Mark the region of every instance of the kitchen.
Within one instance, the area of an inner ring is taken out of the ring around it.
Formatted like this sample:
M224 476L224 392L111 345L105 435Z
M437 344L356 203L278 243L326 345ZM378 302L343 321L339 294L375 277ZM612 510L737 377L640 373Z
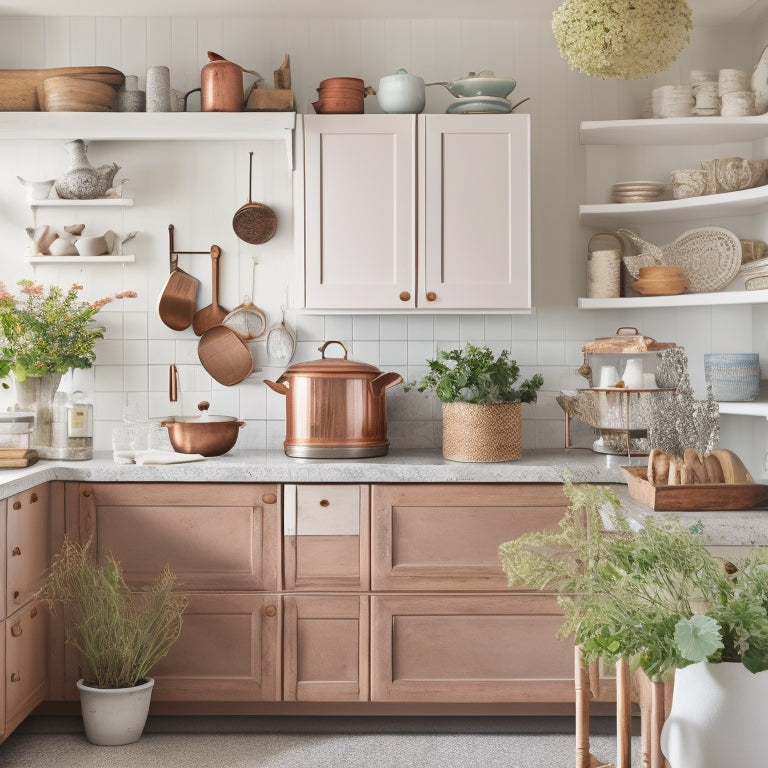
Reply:
M198 86L207 49L267 75L290 53L298 113L310 113L318 84L325 77L356 74L372 85L401 66L431 82L455 79L468 72L487 68L517 79L517 99L531 98L517 110L531 115L532 252L531 273L533 311L529 314L309 314L299 311L296 253L303 222L296 217L296 171L289 170L284 140L93 141L88 154L94 165L117 161L131 208L81 211L89 232L136 232L133 263L96 265L26 265L24 258L32 215L16 177L47 179L64 169L64 141L16 138L1 143L0 229L6 248L2 278L9 287L24 276L59 284L82 283L89 298L126 290L137 291L138 299L106 306L98 318L108 327L93 368L77 372L73 386L90 394L94 407L94 448L105 457L111 452L113 431L125 421L142 422L195 411L198 401L209 400L213 413L232 414L245 421L234 452L280 455L285 434L285 400L262 384L282 372L270 364L262 341L255 344L259 372L232 388L215 383L199 364L194 333L170 331L157 317L157 299L168 275L168 225L173 223L178 249L203 252L215 243L222 248L220 294L221 304L232 309L249 293L274 325L287 305L286 322L297 335L296 361L316 359L318 347L329 338L342 340L356 358L411 380L421 375L434 350L472 341L510 349L525 375L540 371L546 383L535 406L524 408L523 442L526 449L564 453L563 412L554 399L559 391L583 385L577 374L583 343L630 324L650 336L686 347L696 390L703 391L703 354L718 351L768 352L765 309L759 304L592 311L578 310L578 297L584 296L587 242L596 229L579 223L579 204L605 201L609 186L625 172L612 147L583 147L579 142L580 121L634 118L655 85L687 82L690 70L730 67L751 71L768 38L765 4L721 4L691 1L695 23L690 44L667 72L642 81L595 80L570 71L557 52L548 19L557 2L487 2L465 14L459 5L421 5L417 16L409 4L363 15L354 5L339 13L302 10L196 15L189 4L161 15L104 16L85 4L79 15L63 16L40 5L41 15L31 15L30 3L0 18L0 67L8 69L104 64L143 78L149 65L168 65L173 88L184 93ZM396 389L388 393L388 432L395 480L401 451L440 452L440 415L431 399ZM278 231L266 245L246 246L231 231L232 214L246 201L248 152L254 151L253 199L269 204L277 213ZM721 444L737 446L754 477L763 477L767 434L763 418L730 415L721 421ZM639 149L626 173L660 179L672 167L714 156L712 148L694 145L654 154ZM200 280L199 307L211 296L210 266L205 256L182 256L181 266ZM768 237L762 216L713 219L749 237ZM441 87L428 87L426 113L444 112L452 97ZM640 233L664 243L681 232L674 221ZM179 400L173 404L168 398L168 368L173 362L179 371ZM290 482L293 471L287 458L270 458L279 467L270 480ZM716 147L723 154L744 154L746 141ZM193 463L180 470L180 479L194 478L199 471ZM430 479L451 479L452 467L441 466ZM330 467L326 479L344 482L344 470ZM493 467L484 467L478 477L504 480ZM365 112L380 112L375 96L368 96ZM136 468L136 480L147 479L149 470ZM574 436L589 446L588 430ZM13 403L13 392L4 392L3 405ZM253 258L259 262L252 292ZM601 468L606 460L586 453Z

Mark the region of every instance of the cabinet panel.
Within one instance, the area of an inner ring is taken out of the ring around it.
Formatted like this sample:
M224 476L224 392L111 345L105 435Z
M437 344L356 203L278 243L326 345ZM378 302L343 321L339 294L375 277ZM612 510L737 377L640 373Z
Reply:
M7 591L6 600L8 614L12 612L29 601L41 582L48 565L51 530L50 497L50 486L45 484L8 498L6 556Z
M273 590L278 588L280 540L280 486L275 484L192 484L180 487L173 484L96 483L79 485L79 527L82 540L94 535L95 551L101 559L111 550L120 562L129 583L145 583L152 580L167 562L187 589L225 590L230 589Z
M4 621L5 649L5 681L6 711L5 716L6 734L11 731L39 704L48 696L49 647L48 638L48 611L31 603Z
M369 545L369 497L368 486L352 485L287 485L284 489L284 535L283 539L286 589L367 590L369 585Z
M420 206L424 217L419 224L419 231L424 240L420 245L419 304L426 307L425 295L434 295L434 308L474 309L483 310L487 308L530 309L530 158L529 115L477 116L425 115L419 124L420 156L424 157L424 182L419 184Z
M506 589L506 578L497 555L499 545L531 530L556 528L568 504L560 484L511 484L475 485L415 484L411 485L372 485L372 510L371 535L372 543L371 582L373 590L451 590Z
M284 597L284 700L289 701L368 701L368 654L369 620L368 597L351 595L290 595Z
M371 636L371 701L499 702L504 701L573 702L573 645L556 637L562 618L554 596L511 594L505 595L448 596L444 595L376 595L371 598L372 627Z
M415 277L416 219L415 188L416 165L415 117L411 115L305 115L305 271L305 306L309 308L346 309L352 307L403 309L415 306ZM405 301L399 297L404 290L410 295Z

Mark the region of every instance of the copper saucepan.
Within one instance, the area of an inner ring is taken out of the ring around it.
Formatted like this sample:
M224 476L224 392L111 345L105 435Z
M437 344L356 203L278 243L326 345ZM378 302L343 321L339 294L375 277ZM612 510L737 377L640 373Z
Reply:
M170 441L175 451L189 454L198 453L206 457L224 455L235 445L240 429L244 426L244 422L238 421L236 417L228 416L210 415L206 412L210 405L206 400L197 405L202 414L195 416L175 416L161 422L161 426L167 427Z

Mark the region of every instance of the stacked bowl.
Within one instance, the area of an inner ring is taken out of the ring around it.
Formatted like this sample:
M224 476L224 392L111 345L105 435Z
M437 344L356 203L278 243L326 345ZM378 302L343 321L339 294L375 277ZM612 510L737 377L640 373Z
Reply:
M316 113L321 114L337 113L342 114L360 114L364 112L364 97L370 94L375 94L374 88L366 87L362 79L353 77L333 77L322 80L318 89L318 100L312 104Z
M690 286L690 282L687 278L682 267L661 265L652 265L639 268L639 279L632 283L632 287L642 295L650 296L677 295L682 293Z

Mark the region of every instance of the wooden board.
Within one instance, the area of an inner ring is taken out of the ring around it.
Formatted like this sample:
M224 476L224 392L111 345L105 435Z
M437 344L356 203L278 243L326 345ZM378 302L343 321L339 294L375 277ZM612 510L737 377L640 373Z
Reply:
M680 486L652 486L647 479L647 467L623 466L622 468L627 476L628 489L631 497L657 511L722 511L747 510L768 503L768 484L729 484L725 483L684 485Z

